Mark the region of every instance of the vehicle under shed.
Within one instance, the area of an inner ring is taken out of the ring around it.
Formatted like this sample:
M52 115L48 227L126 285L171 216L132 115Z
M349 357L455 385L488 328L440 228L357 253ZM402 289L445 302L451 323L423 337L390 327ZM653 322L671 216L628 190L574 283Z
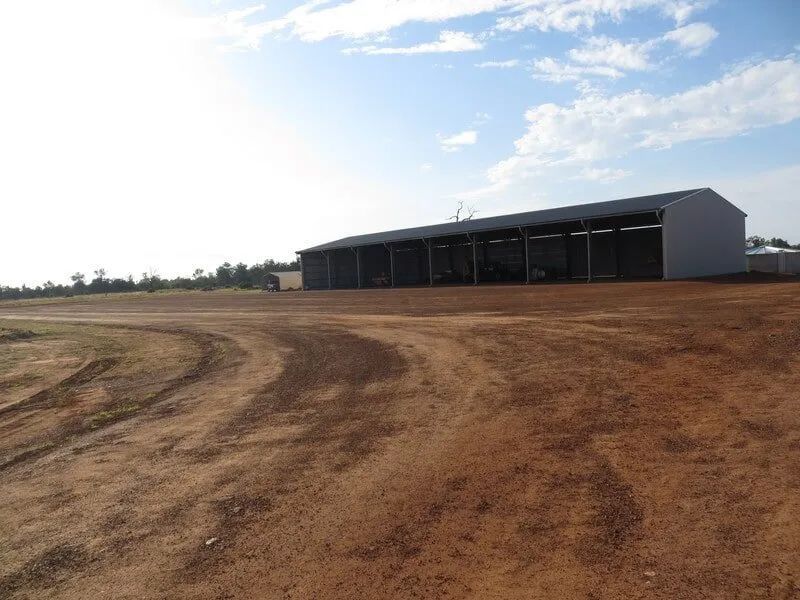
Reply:
M745 271L743 254L745 214L709 188L692 190L587 204L349 237L299 251L304 290L388 287L404 285L475 284L483 282L511 282L530 283L542 281L573 280L697 277Z

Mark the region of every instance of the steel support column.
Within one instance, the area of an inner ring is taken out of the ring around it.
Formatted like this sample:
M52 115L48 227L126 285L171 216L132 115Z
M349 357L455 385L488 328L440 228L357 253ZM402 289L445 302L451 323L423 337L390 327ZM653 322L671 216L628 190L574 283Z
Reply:
M432 258L432 240L425 241L425 238L420 238L425 245L428 251L429 286L433 286Z
M570 280L573 278L572 261L572 237L570 233L563 234L565 252L566 272L567 279Z
M329 251L320 251L326 259L327 265L328 290L332 290L332 282L331 271L330 258Z
M362 286L361 276L360 259L360 247L357 247L356 250L357 277L357 283L359 290Z
M472 242L473 258L474 285L478 285L479 279L478 272L477 257L476 238L473 238Z
M591 252L592 230L592 226L590 221L582 222L587 234L587 282L592 282L592 256Z
M661 225L662 254L662 280L668 280L667 244L667 240L665 236L664 219L665 215L663 209L655 212L656 217Z
M477 285L478 283L477 255L476 244L476 238L467 233L466 235L468 239L472 244L473 264L473 285Z
M519 229L523 234L524 242L525 246L524 251L524 255L526 275L526 279L525 283L528 284L530 283L530 276L529 253L528 243L529 239L529 233L527 227L521 228Z
M391 243L384 243L385 246L389 252L390 260L390 267L391 287L395 287L395 278L394 261L394 257L393 248Z
M360 257L360 247L352 248L351 246L351 250L355 255L356 259L357 281L357 287L359 290L362 286L361 280Z

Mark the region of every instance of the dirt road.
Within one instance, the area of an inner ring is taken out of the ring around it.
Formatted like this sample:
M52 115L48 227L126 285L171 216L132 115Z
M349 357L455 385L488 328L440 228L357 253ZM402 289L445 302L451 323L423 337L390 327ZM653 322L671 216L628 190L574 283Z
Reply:
M0 307L0 598L800 598L800 284L734 281L620 283L267 294L224 291L86 299Z

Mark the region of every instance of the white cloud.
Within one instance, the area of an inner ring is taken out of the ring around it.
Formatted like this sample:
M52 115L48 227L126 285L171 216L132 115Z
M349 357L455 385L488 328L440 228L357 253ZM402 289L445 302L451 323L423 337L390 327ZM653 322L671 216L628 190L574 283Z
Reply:
M572 62L562 62L549 56L532 62L533 78L555 82L580 81L587 77L599 77L618 79L625 76L625 71L642 71L650 68L649 54L657 45L660 40L649 40L644 42L632 41L627 43L605 36L597 36L586 39L581 47L572 49L567 53Z
M487 61L475 64L476 67L481 68L497 68L504 69L511 68L519 66L520 62L519 59L509 59L511 60L499 61Z
M650 67L649 60L649 52L654 48L654 42L650 41L641 43L636 41L626 43L605 36L589 37L582 48L571 49L568 53L569 57L576 63L587 65L602 65L621 70L643 71Z
M608 19L619 23L629 11L656 9L666 16L673 18L679 24L683 24L694 12L706 7L707 0L532 0L528 2L522 2L515 8L518 14L502 17L498 20L498 30L519 31L527 29L537 29L541 31L555 30L569 32L593 29L599 20Z
M429 172L433 170L433 165L430 163L425 163L421 165L420 166L420 171L424 173L425 173Z
M598 182L603 183L609 183L614 182L629 176L631 172L620 169L604 168L583 168L580 172L574 179L578 179Z
M677 24L681 25L689 20L692 15L705 9L716 0L675 0L666 4L662 10L666 14L674 18Z
M345 0L332 5L332 0L310 0L278 18L259 22L246 22L265 7L258 5L205 21L207 29L230 41L231 46L237 48L257 48L263 36L286 30L307 42L316 42L335 37L373 41L394 29L413 22L442 23L453 19L491 13L501 13L497 20L496 29L510 31L529 29L569 31L592 30L599 20L609 19L619 23L631 11L655 10L681 25L695 12L705 7L709 0Z
M675 43L681 48L685 50L692 56L696 56L703 52L714 39L718 37L718 33L713 27L706 23L697 22L681 27L669 32L663 36L665 40L671 41Z
M230 11L219 15L204 17L198 17L176 23L179 27L198 39L215 40L223 40L222 48L226 50L258 50L264 36L278 31L283 28L283 24L275 21L267 21L253 24L247 23L250 18L264 11L266 5L260 4L242 9Z
M559 83L569 81L577 81L589 76L597 76L615 79L623 77L624 73L613 67L602 65L577 65L560 62L550 57L546 57L532 62L533 78Z
M278 22L289 28L304 41L314 42L333 37L362 38L386 32L411 22L443 22L455 18L476 15L518 5L521 0L353 0L330 6L326 0L312 0L290 12Z
M561 62L556 59L548 57L534 61L532 65L535 78L556 82L573 81L592 76L616 79L624 76L626 71L642 71L653 68L649 55L666 42L673 42L693 57L699 54L719 35L714 28L704 23L694 23L673 30L660 37L640 42L636 40L625 42L605 36L590 37L585 40L583 46L569 50L567 54L571 62Z
M478 132L474 130L468 130L449 136L437 135L442 150L445 152L456 152L460 150L465 146L473 145L477 142Z
M343 52L350 54L358 53L372 55L409 55L435 53L449 53L481 50L484 46L483 42L478 41L472 33L445 30L440 33L438 41L425 43L407 47L379 47L372 45L345 49Z
M525 115L528 125L528 131L515 142L516 154L496 165L487 174L492 183L524 179L544 166L563 165L586 165L594 162L624 155L638 148L662 149L685 141L720 139L745 133L756 128L786 123L800 117L800 63L792 56L779 60L772 60L741 67L717 80L670 96L658 96L638 90L620 95L608 97L595 93L584 95L570 105L544 104L529 109Z

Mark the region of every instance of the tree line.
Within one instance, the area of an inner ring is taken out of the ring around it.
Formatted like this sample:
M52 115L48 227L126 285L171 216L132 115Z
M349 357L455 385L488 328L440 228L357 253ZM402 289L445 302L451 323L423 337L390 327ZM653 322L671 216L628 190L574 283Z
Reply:
M795 249L800 250L800 243L792 245L786 239L775 237L768 239L757 235L746 238L746 246L750 248L762 246L770 246L778 248L791 249Z
M20 287L0 286L0 299L19 299L61 297L92 294L102 294L139 291L153 291L166 289L209 290L216 288L239 288L246 289L263 286L268 273L279 271L299 271L299 261L283 262L270 259L250 266L241 262L235 265L225 262L214 270L195 269L190 277L162 278L155 272L143 273L137 281L130 275L126 278L111 278L103 267L93 271L94 277L88 280L83 273L77 272L70 276L71 284L58 284L48 281L39 286L31 287L24 285Z

